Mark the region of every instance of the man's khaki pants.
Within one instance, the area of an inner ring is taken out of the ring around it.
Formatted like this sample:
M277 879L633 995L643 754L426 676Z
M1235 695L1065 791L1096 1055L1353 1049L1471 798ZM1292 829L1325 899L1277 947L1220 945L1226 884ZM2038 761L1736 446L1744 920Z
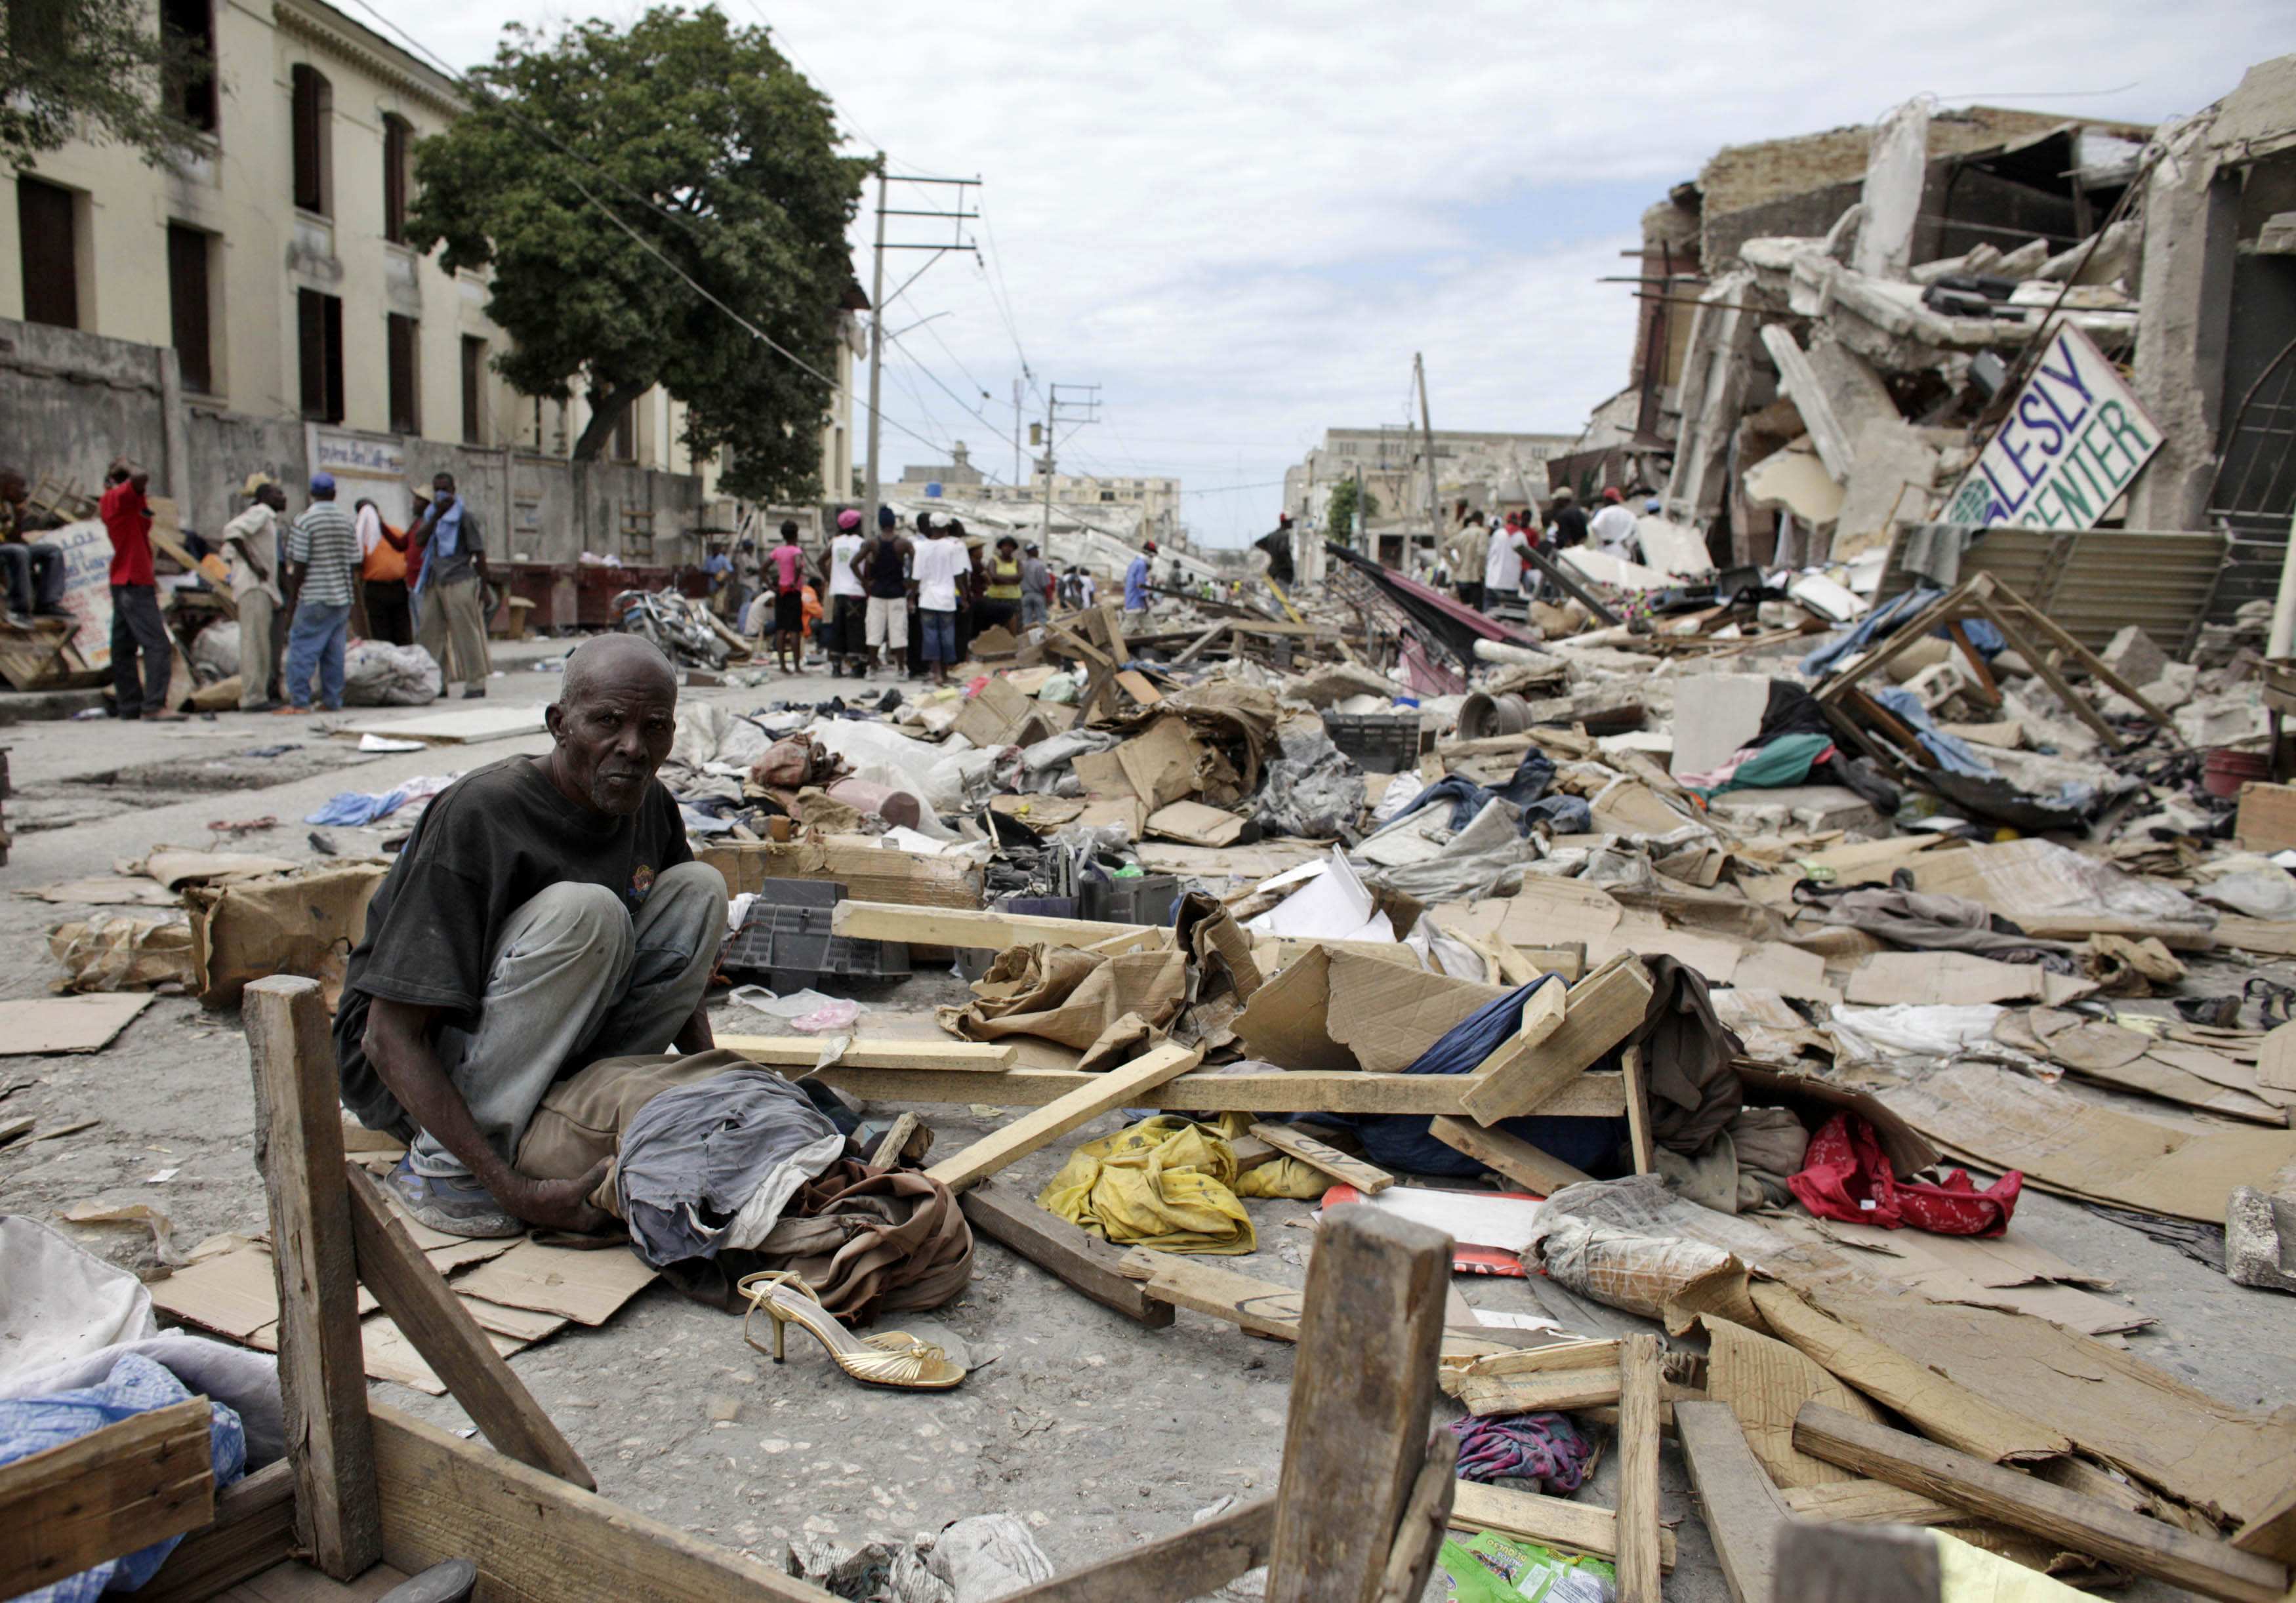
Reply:
M490 668L479 581L474 577L424 587L416 642L441 665L442 684L459 677L469 690L483 690Z
M259 710L269 701L268 688L273 668L275 603L267 593L255 589L237 599L241 648L241 692L239 704L241 710Z

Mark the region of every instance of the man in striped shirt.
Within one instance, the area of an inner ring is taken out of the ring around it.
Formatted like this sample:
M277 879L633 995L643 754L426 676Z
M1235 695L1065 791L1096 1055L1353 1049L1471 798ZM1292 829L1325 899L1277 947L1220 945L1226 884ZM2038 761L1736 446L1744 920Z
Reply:
M356 579L362 556L356 520L336 500L336 486L332 475L321 472L310 479L311 503L291 527L285 547L289 575L297 584L297 603L288 642L285 687L291 705L276 710L283 716L311 711L311 682L315 668L319 675L322 706L328 711L341 709L345 681L345 652Z

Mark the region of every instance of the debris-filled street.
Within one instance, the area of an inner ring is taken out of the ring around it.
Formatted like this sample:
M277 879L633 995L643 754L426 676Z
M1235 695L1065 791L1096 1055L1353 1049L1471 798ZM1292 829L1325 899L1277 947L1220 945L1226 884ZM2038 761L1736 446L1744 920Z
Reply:
M347 428L323 361L262 469L219 447L236 414L183 406L189 350L105 338L26 304L0 412L74 442L0 474L10 605L0 647L0 1597L758 1599L1677 1603L2296 1597L2296 751L2282 717L2296 702L2296 55L2234 71L2213 106L2159 125L1908 99L1866 125L1726 146L1642 212L1630 380L1570 434L1437 433L1418 356L1411 425L1329 432L1284 478L1276 527L1241 544L1192 536L1177 480L1057 470L1098 388L1053 385L1029 475L994 483L969 458L881 470L886 219L967 218L968 178L947 212L900 209L802 99L823 206L878 209L871 288L838 258L827 388L865 428L736 425L722 372L549 402L574 446L482 447L487 387L543 373L463 353L464 444ZM723 45L804 86L759 33L661 11L492 70L503 94L417 147L424 209L393 219L513 330L523 312L479 132L570 113L549 78ZM329 102L292 67L299 213L334 199L301 131ZM465 87L316 0L292 2L398 72ZM120 397L100 452L43 372ZM687 468L649 456L678 406Z

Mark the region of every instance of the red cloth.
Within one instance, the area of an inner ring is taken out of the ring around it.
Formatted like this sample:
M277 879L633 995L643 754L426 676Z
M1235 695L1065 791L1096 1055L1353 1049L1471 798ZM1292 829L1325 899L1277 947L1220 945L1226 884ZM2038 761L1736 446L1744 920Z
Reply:
M1987 1190L1979 1192L1965 1170L1952 1170L1941 1184L1898 1182L1870 1123L1847 1112L1835 1115L1809 1142L1803 1169L1787 1180L1792 1193L1818 1216L1894 1229L1907 1225L1942 1235L1997 1236L2005 1231L2023 1182L2021 1172L2010 1171Z
M105 526L113 551L108 583L114 586L157 585L148 530L152 516L144 495L131 482L124 480L106 490L100 502L99 515Z

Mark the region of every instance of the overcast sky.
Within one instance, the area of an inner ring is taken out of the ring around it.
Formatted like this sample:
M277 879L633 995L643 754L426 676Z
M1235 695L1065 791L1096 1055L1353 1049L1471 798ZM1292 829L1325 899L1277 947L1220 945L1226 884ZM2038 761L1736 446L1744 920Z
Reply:
M2296 43L2291 0L1882 4L1300 5L953 6L941 0L727 0L729 16L771 24L783 49L834 100L857 145L886 151L895 173L978 176L981 255L939 258L889 313L884 474L945 456L955 438L998 478L1013 478L1012 386L1025 359L1037 381L1023 405L1038 418L1050 384L1100 384L1102 421L1066 439L1062 470L1179 475L1197 537L1233 544L1272 526L1283 474L1327 428L1404 421L1414 351L1425 352L1435 427L1576 432L1594 405L1626 384L1633 310L1629 286L1595 282L1629 270L1640 213L1720 146L1869 121L1911 95L2147 121L2195 110L2232 89L2244 66ZM502 22L634 17L640 6L521 0L398 0L391 17L458 66L488 58ZM892 207L942 207L951 192L895 184ZM867 284L867 214L855 228L857 274ZM906 251L889 258L889 285L923 258Z

